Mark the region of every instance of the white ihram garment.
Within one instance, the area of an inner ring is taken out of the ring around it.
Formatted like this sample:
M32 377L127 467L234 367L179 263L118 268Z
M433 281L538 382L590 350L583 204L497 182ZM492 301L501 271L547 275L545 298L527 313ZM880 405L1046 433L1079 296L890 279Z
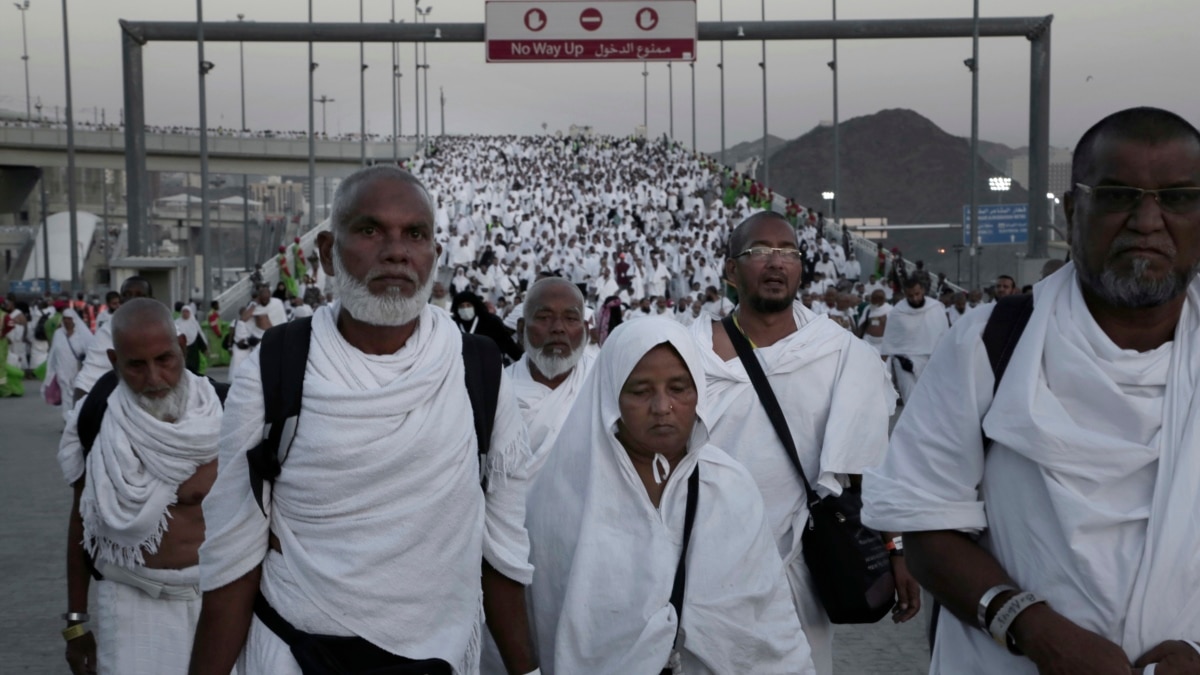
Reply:
M427 306L406 345L393 355L367 355L352 347L336 329L339 304L320 308L314 315L301 412L294 441L267 504L269 519L264 517L249 488L246 452L261 439L264 417L258 349L250 355L236 373L223 426L218 479L204 504L207 538L200 550L201 586L206 591L226 585L263 563L261 590L272 606L300 631L330 635L357 635L392 653L415 659L442 658L463 674L477 670L482 616L480 564L485 559L506 577L525 585L532 579L524 519L528 442L506 376L503 380L486 470L490 478L486 500L480 487L477 449L461 357L461 335L446 313ZM281 641L255 618L241 664L250 673L281 673L296 669L294 659ZM268 553L268 530L279 538L283 554Z
M843 475L859 473L882 462L887 445L888 419L894 410L895 394L877 353L842 327L795 302L792 312L798 331L770 346L754 350L784 411L804 470L821 496L841 493ZM696 320L690 333L699 346L707 379L713 444L724 448L750 471L763 496L767 517L791 585L793 601L812 651L817 672L826 675L832 672L832 626L816 595L802 553L801 534L808 515L804 488L738 357L725 362L713 352L712 333L725 328L708 320Z
M73 309L67 309L63 314L74 319L75 325L72 335L68 336L65 327L61 326L55 331L46 363L46 369L42 387L43 391L50 381L57 382L62 398L61 408L64 420L68 420L74 407L74 382L80 370L81 360L88 352L94 337Z
M141 408L131 390L123 382L110 394L106 411L91 451L86 457L78 436L77 409L69 420L60 444L58 459L67 485L73 484L86 473L86 480L79 505L83 526L85 548L98 562L105 561L125 567L144 564L144 553L156 554L163 534L169 526L168 508L176 504L178 486L192 476L199 467L215 460L222 413L220 400L208 380L185 371L181 376L188 379L188 396L184 416L176 422L159 421Z
M913 398L917 404L896 427L887 463L865 479L865 521L874 527L900 531L947 530L984 531L979 541L1020 585L1045 597L1053 608L1076 623L1120 645L1132 661L1165 639L1195 639L1200 632L1200 532L1193 521L1200 510L1200 403L1196 396L1200 367L1200 280L1192 282L1173 341L1145 354L1119 348L1102 332L1085 306L1072 263L1034 287L1035 309L993 401L993 377L981 338L991 307L967 313L939 348ZM977 630L943 612L931 673L1035 674L1033 662L1009 654ZM984 455L979 422L994 443Z
M668 665L680 620L669 600L681 550L689 476L699 467L698 505L688 553L682 622L685 638L681 647L682 673L694 674L813 674L809 651L790 600L788 584L764 517L763 503L748 472L707 440L705 387L701 362L685 329L667 319L649 318L621 325L609 337L563 427L571 431L559 437L530 494L529 523L535 570L532 590L543 671L548 675L654 675ZM681 355L697 384L697 417L686 454L668 475L659 507L655 508L625 449L614 435L619 418L618 395L629 375L648 351L667 342Z
M907 403L939 340L950 328L943 304L927 297L921 308L913 308L906 299L896 304L888 317L880 353L885 356L903 356L911 360L913 367L912 373L903 369L898 359L889 359L901 398Z
M195 633L202 604L199 596L193 599L153 598L137 588L107 579L96 582L96 606L93 612L97 645L98 675L160 675L187 673ZM143 567L135 567L139 575L163 583L192 586L198 582L198 568L194 566L183 570L152 569Z
M506 369L513 385L515 395L529 434L529 442L533 457L529 472L532 479L544 463L569 411L577 396L595 360L594 356L585 351L566 379L557 388L552 389L534 380L530 370L530 364L527 354Z
M86 393L91 390L97 380L112 369L112 365L108 358L107 351L113 348L113 343L111 330L113 322L109 321L98 328L88 348L84 362L81 366L73 384L73 388L81 390ZM77 327L81 327L83 322L77 322Z

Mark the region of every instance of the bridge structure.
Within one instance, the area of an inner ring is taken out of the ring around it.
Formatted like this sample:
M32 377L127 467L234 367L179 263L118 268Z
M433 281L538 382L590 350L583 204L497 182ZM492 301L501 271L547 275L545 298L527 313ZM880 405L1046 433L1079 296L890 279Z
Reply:
M302 176L308 173L309 146L307 137L258 137L213 134L208 137L210 172L221 174ZM67 167L67 130L62 128L0 126L0 172L17 167ZM200 173L199 136L194 134L144 132L142 149L146 171ZM76 168L123 170L127 168L126 129L116 128L111 130L75 130ZM360 141L317 138L314 155L322 176L344 177L362 167ZM366 143L367 162L393 161L394 157L392 141ZM411 157L417 149L417 141L402 139L398 143L400 160Z

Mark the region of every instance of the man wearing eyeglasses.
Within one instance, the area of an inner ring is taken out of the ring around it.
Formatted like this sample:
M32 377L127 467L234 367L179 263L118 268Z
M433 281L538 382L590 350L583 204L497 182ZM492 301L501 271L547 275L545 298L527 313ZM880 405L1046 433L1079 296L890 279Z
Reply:
M748 338L784 413L805 474L822 493L840 493L846 477L880 463L886 448L889 417L896 397L876 352L850 332L796 300L803 269L795 231L780 213L762 212L745 219L730 235L724 277L738 289L739 303L732 313L734 326ZM812 650L817 673L825 675L832 673L832 630L827 614L815 595L801 551L801 537L809 517L804 488L720 320L695 320L690 329L703 354L712 419L709 423L712 442L726 448L752 473L764 498L766 518L777 540L800 621ZM893 616L897 621L912 618L919 606L919 591L900 558L894 558L902 607Z
M966 314L939 346L895 431L885 465L864 478L864 523L903 532L912 571L947 610L939 620L930 672L996 674L1065 673L1163 675L1200 672L1200 530L1194 522L1200 509L1200 297L1200 132L1186 120L1162 109L1138 108L1112 114L1086 132L1074 152L1073 189L1063 196L1073 260L1035 286L1028 322L1009 343L1012 356L998 384L981 337L987 323L1014 299Z

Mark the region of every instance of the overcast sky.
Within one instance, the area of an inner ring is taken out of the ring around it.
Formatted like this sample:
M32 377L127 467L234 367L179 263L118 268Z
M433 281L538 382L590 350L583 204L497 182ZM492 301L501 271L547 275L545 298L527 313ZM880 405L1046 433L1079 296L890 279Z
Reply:
M1196 0L983 0L983 17L1053 15L1051 144L1071 147L1085 128L1109 112L1135 105L1159 105L1200 123L1200 98L1194 91L1194 69L1200 61L1200 3ZM553 130L584 123L606 133L628 134L642 119L642 78L639 64L486 64L482 45L429 45L432 132L438 131L437 90L445 87L447 133L540 133L543 122ZM843 41L839 44L841 119L898 107L914 109L953 134L970 134L970 74L961 62L971 54L970 39L935 40ZM178 0L70 0L71 54L76 114L91 120L94 107L105 108L111 121L122 104L119 19L195 21L195 3ZM768 59L770 133L792 139L833 116L830 42L769 42ZM306 44L246 44L247 123L251 128L306 129ZM1029 43L1023 38L981 39L981 137L1017 146L1028 142ZM149 124L196 124L198 92L194 43L151 43L144 52L147 90L146 116ZM27 12L32 95L43 100L45 115L64 100L61 2L33 0ZM731 145L763 134L758 42L726 45L727 143ZM337 100L328 106L329 133L358 129L358 45L316 45L316 93ZM206 44L206 58L217 65L208 78L209 124L237 127L239 119L238 45ZM841 0L839 19L970 17L970 0ZM697 132L699 148L711 151L720 147L718 44L701 42L696 69ZM25 109L19 11L8 2L0 13L0 108ZM391 133L391 53L388 45L367 45L367 107L370 131ZM253 21L305 21L307 4L299 0L205 0L207 21L235 20L239 11ZM831 0L765 0L767 19L826 19L831 17ZM431 22L482 22L484 0L425 0L433 6ZM650 133L660 134L668 128L667 68L651 65ZM691 140L689 68L674 68L675 135L683 141ZM413 48L401 46L403 133L413 133ZM358 21L358 5L350 0L314 0L315 21ZM726 21L759 21L760 0L724 0ZM392 0L364 0L367 21L388 21ZM717 20L719 0L699 0L699 20ZM398 17L412 21L412 1L396 2Z

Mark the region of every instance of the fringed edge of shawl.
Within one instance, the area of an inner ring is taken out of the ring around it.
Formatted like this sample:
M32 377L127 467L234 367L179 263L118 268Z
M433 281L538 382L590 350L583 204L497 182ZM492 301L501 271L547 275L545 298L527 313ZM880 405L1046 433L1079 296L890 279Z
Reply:
M485 614L482 593L479 598L476 620L462 661L456 671L462 675L473 675L479 673L479 666L480 662L483 636L482 632L485 625Z
M135 546L124 546L96 534L96 529L102 518L93 500L81 500L80 508L84 529L83 545L93 560L106 560L119 566L129 568L145 565L144 552L153 555L157 553L163 536L169 527L170 507L177 503L174 497L161 514L154 532L147 538Z
M510 476L525 468L532 459L533 454L524 431L513 437L510 442L498 451L493 449L487 453L486 470L489 481L499 481L499 484L505 484Z

